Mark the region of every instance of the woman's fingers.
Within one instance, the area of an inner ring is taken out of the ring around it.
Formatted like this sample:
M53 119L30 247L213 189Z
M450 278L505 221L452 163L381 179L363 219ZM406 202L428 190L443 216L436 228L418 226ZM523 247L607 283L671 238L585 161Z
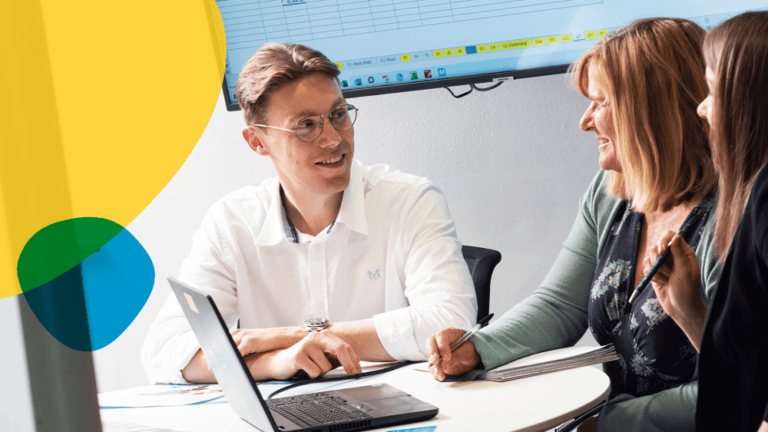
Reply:
M679 234L674 231L668 230L663 233L658 242L657 245L659 248L659 254L663 254L666 250L674 237Z
M445 372L442 368L442 362L438 362L437 364L431 365L429 367L430 372L436 380L443 381L445 378Z
M439 354L443 361L451 360L450 359L452 355L450 348L451 343L452 343L461 337L464 333L462 330L450 328L438 332L435 336L435 340L438 348Z

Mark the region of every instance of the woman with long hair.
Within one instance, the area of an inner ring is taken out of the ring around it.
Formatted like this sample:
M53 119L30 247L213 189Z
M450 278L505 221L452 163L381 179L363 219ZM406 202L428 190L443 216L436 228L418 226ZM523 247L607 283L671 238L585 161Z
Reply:
M734 17L717 27L706 37L703 48L707 65L706 76L710 94L699 106L698 113L711 124L711 143L714 164L718 174L719 194L714 244L720 260L724 263L722 277L710 306L701 344L699 367L699 397L697 407L697 430L702 431L725 431L768 432L768 169L763 169L768 162L768 12L750 12ZM673 264L665 267L654 280L657 289L674 291L696 282L697 262L679 251L672 244ZM664 249L669 233L649 256L646 265Z
M599 344L614 343L620 360L605 365L611 381L611 395L596 424L599 431L693 431L697 388L695 366L707 301L720 275L712 245L712 212L717 179L711 158L707 122L696 115L696 108L707 93L701 44L706 34L702 28L689 20L664 18L638 20L602 39L572 66L574 85L590 102L579 125L583 131L595 134L601 169L582 198L573 228L544 282L534 294L475 335L452 354L448 345L465 333L460 329L446 329L429 338L427 350L433 375L440 380L479 366L489 369L527 355L575 344L589 328ZM652 289L646 289L631 305L627 300L643 276L641 270L648 246L669 229L682 232L684 239L695 248L694 257L702 267L699 294L682 299L676 296L658 297Z

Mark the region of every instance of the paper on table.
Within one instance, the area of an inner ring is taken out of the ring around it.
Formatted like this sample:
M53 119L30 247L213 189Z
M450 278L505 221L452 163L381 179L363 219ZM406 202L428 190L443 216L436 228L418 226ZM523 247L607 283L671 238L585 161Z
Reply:
M191 405L215 402L225 402L224 394L218 384L188 384L184 385L153 385L102 394L98 395L100 409L137 408L161 407ZM297 388L292 394L301 394L322 391L347 383L349 381L339 381L335 382L320 382ZM268 397L271 393L294 382L276 381L258 383L260 392L264 398ZM369 372L391 366L393 362L361 362L362 372ZM325 378L346 376L344 369L340 367L326 373Z
M189 384L185 385L153 385L134 388L121 391L106 393L98 395L99 405L101 409L159 407L191 405L206 403L219 399L223 402L224 395L220 387L216 384Z
M147 426L131 423L125 423L117 424L103 423L102 428L104 432L179 432L179 431L161 428L158 428Z

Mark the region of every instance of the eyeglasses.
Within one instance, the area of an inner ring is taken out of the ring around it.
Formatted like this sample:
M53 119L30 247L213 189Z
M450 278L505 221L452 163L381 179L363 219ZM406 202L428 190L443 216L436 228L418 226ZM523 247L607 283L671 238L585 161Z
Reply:
M297 138L304 142L310 142L316 139L322 134L323 128L325 123L323 119L324 115L316 115L303 118L298 121L294 129L289 129L278 127L259 124L254 124L253 126L276 129L294 133L296 134ZM329 121L335 130L340 131L345 131L352 127L356 120L358 108L350 104L346 104L333 110L328 116Z

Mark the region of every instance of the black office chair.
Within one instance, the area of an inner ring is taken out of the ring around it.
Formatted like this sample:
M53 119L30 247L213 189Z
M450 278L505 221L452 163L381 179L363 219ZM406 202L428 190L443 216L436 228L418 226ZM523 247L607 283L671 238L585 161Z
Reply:
M462 254L468 266L475 288L478 306L478 310L477 321L489 314L490 292L490 285L492 274L496 266L501 261L501 255L498 251L466 245L462 247Z

